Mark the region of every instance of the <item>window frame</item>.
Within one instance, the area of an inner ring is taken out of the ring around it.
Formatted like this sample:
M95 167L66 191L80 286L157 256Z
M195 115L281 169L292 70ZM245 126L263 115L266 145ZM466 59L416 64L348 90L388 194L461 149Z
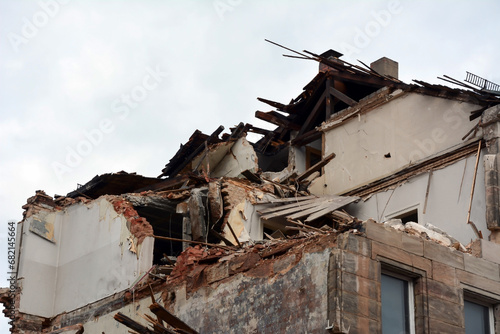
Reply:
M305 168L306 170L313 166L314 165L313 160L314 160L313 157L315 156L319 157L319 161L321 161L323 158L322 151L313 147L309 146L305 146L305 155L306 161ZM320 171L321 175L322 173L322 168Z
M418 221L422 219L422 215L420 211L420 203L416 203L416 204L411 205L402 209L397 210L391 213L386 215L384 218L386 220L395 219L399 219L404 220L402 219L413 214L416 213L417 217L417 219L416 223L420 223Z
M429 333L429 310L427 290L427 272L423 270L378 254L375 259L379 262L379 283L381 280L381 273L392 275L400 275L413 282L413 312L414 329L415 333ZM379 330L382 331L382 322L381 320ZM381 305L380 307L380 321L381 319Z
M409 330L409 334L416 334L415 304L414 275L407 275L401 272L400 268L397 268L395 271L394 268L390 268L389 269L387 265L383 265L381 269L381 274L380 283L382 280L382 275L387 276L401 280L406 282L407 284L406 288L408 297L406 302L408 307ZM381 294L381 301L380 299L381 307L381 328L382 326L382 309L383 305L382 300L382 282L380 288Z
M500 301L495 297L497 296L492 294L474 287L467 285L462 284L463 288L463 301L464 323L464 331L465 329L465 301L467 301L479 305L484 306L488 308L488 318L489 330L490 334L495 334L495 309L498 305Z

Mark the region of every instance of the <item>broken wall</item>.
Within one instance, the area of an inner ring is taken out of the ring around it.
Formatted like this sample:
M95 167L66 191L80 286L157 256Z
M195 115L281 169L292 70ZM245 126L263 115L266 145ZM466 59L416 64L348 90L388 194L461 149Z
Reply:
M498 251L498 245L483 240L473 246L472 255L439 244L417 230L400 231L401 227L366 220L359 229L336 235L310 235L298 239L284 241L272 251L272 246L263 244L224 256L220 255L217 262L208 263L210 256L202 257L188 269L179 263L164 287L162 298L167 309L201 333L346 333L353 334L380 333L382 329L381 273L406 277L412 282L414 302L414 324L416 333L463 333L465 324L464 313L464 300L472 295L492 308L496 322L495 333L499 333L498 321L500 313L500 260L489 253ZM190 250L184 257L192 262L203 250Z
M70 311L130 287L139 277L152 266L153 238L146 236L140 246L129 230L130 223L125 216L116 212L111 204L104 196L87 204L77 203L55 212L36 213L22 221L23 232L19 257L19 265L18 274L21 291L19 312L46 317L51 317L60 313ZM54 242L48 241L28 229L34 220L54 221ZM136 253L129 251L129 240L135 242Z
M332 245L333 238L325 238L316 245L296 244L297 249L290 251L284 255L278 255L261 260L255 252L249 252L226 257L214 265L205 268L201 274L197 269L198 276L193 276L196 282L204 282L201 287L193 287L192 280L174 280L166 286L164 297L166 306L183 320L202 333L324 333L327 325L328 293L328 280L329 250L324 243Z
M243 171L248 170L256 172L258 168L258 162L257 155L252 146L246 139L245 137L242 137L237 140L219 143L214 145L194 159L191 164L193 169L199 169L202 167L211 177L239 177ZM200 165L201 167L195 168Z

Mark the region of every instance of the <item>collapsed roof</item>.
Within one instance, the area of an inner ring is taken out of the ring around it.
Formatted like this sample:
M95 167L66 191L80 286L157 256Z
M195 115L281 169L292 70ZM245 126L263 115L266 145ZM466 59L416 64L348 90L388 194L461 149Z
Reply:
M335 216L334 212L359 198L350 196L326 198L311 197L307 187L321 170L335 155L320 157L304 171L300 172L290 165L287 148L294 146L303 146L318 140L325 129L325 124L345 114L340 112L358 108L370 109L386 100L393 91L411 92L472 103L479 107L470 114L471 120L479 117L484 110L500 102L499 94L490 89L478 89L447 76L443 79L468 89L457 89L416 80L411 85L397 79L397 63L384 57L370 66L351 64L339 58L343 55L331 49L319 55L306 51L302 53L288 49L303 58L317 61L320 65L318 74L306 85L301 93L287 104L276 102L262 98L257 98L262 102L276 109L266 112L256 111L255 116L276 126L275 130L268 130L241 123L224 133L224 127L220 126L209 135L196 130L170 160L157 178L146 177L122 172L97 176L86 184L67 194L67 198L77 198L83 196L89 199L95 199L103 195L117 195L129 193L160 193L168 203L145 204L139 201L135 203L141 214L154 221L161 217L160 211L168 207L172 215L179 214L176 206L192 194L192 189L201 188L200 200L221 198L220 191L229 184L238 188L266 193L268 203L281 199L284 204L289 197L295 199L282 208L266 208L261 212L264 220L269 217L282 219L279 224L269 222L268 226L279 227L290 226L297 216L320 225L319 221L327 215L330 219ZM211 206L224 206L212 219L212 224L218 226L216 233L222 232L230 211L236 204L219 200ZM255 143L247 142L246 135L249 131L263 136ZM297 203L306 200L308 215L302 215L297 211L305 209ZM270 163L264 163L267 157L271 157ZM175 237L182 238L182 233L178 232ZM218 195L214 195L214 188L218 188ZM287 173L276 173L288 169ZM219 221L224 214L226 219Z

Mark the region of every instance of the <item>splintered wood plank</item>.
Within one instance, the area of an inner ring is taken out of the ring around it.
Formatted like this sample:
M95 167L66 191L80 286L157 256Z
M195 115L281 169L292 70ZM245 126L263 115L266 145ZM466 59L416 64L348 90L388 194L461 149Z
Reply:
M308 208L312 206L310 205L316 205L322 201L323 201L323 199L315 198L313 199L307 200L295 203L296 202L292 203L274 207L258 211L259 213L263 214L267 214L273 212L280 211L284 211L288 209L297 208L298 210Z
M292 122L289 118L274 111L264 112L260 111L256 111L255 116L255 117L260 119L285 128L295 130L300 130L300 126Z
M269 133L273 131L271 130L263 129L258 127L252 126L247 129L251 132L263 135L267 135Z
M306 131L311 125L317 117L319 113L320 107L323 101L326 97L326 90L325 90L320 97L304 123L297 136L299 136L306 132Z
M84 328L82 324L75 324L77 325L73 325L58 329L49 333L50 334L60 334L66 332L72 331L76 331L75 334L80 334L84 332Z
M286 217L288 219L297 219L302 217L307 216L314 213L329 207L331 203L324 202L322 203L316 204L316 206L311 208L307 210L300 211Z
M284 198L280 198L274 199L267 201L258 202L257 204L262 204L277 203L290 202L303 201L311 199L318 198L317 196L311 195L309 196L294 197Z
M301 203L302 205L295 203L278 207L267 209L266 214L262 216L262 219L269 219L277 217L286 216L287 219L297 219L302 217L309 216L306 221L310 221L342 207L359 199L358 197L329 196L329 197L318 198L313 200ZM260 212L264 214L264 211Z
M317 207L318 203L317 202L313 202L311 203L305 204L303 205L293 204L293 207L289 207L288 209L284 209L281 207L279 207L279 210L274 212L265 214L266 215L261 216L261 218L267 220L272 218L284 216L290 214L297 213L295 212L301 211L312 208Z
M315 201L319 200L318 196L310 199L298 202L295 202L288 204L281 205L261 210L258 211L259 213L264 214L287 209L297 207L297 206L302 207L305 205L308 205L312 203L318 203Z
M331 94L327 94L326 99L326 105L325 116L325 120L328 120L330 117L334 112L333 108L334 104L333 102L332 104L332 99ZM333 86L333 80L329 77L328 76L326 83L326 85L327 89Z
M308 131L292 140L292 145L301 146L305 145L316 140L321 138L321 132L320 132L315 129L311 129L313 130Z
M295 211L301 210L308 209L316 205L317 206L329 202L339 202L346 198L354 198L355 201L359 197L349 197L333 195L329 195L331 196L315 197L311 199L305 200L299 203L294 203L273 207L258 211L260 213L265 215L274 212L279 212L283 214L292 213ZM287 209L293 209L295 208L296 210L287 211Z
M319 162L314 165L308 169L303 173L297 177L297 181L301 182L300 181L306 178L316 171L320 169L327 164L336 156L335 153L333 153L323 159Z
M338 90L332 87L330 87L329 90L330 94L334 96L339 99L345 103L350 106L352 106L358 102L354 100Z
M154 334L154 332L139 323L119 312L120 313L118 313L114 315L114 319L119 322L128 327L141 334Z
M175 328L181 329L187 333L192 334L200 334L195 330L171 313L158 303L153 303L149 308L153 313L159 317L164 321Z
M321 210L316 212L317 213L312 214L305 219L305 222L309 222L321 217L325 215L330 213L335 210L330 207L326 207Z
M358 200L359 200L359 197L342 197L337 200L327 207L309 216L305 221L305 222L309 222L314 220L338 209L349 204Z
M278 109L283 111L286 107L286 105L278 102L273 101L258 97L257 99L261 102L265 103Z

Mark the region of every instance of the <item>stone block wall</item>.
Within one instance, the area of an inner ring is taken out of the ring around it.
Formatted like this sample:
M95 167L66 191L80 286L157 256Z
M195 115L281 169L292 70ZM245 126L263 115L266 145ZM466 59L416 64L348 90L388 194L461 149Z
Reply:
M465 333L464 324L464 296L471 296L493 306L495 321L495 333L500 333L498 323L500 316L500 270L499 266L500 254L488 254L489 259L495 257L496 261L487 260L440 245L423 237L413 236L373 222L367 222L365 226L366 230L366 237L348 233L340 235L338 239L338 249L333 252L340 263L336 266L342 281L335 286L329 286L333 294L332 305L329 310L329 318L339 319L337 333L381 333L381 323L380 274L382 270L407 276L414 283L415 313L415 321L416 333Z

